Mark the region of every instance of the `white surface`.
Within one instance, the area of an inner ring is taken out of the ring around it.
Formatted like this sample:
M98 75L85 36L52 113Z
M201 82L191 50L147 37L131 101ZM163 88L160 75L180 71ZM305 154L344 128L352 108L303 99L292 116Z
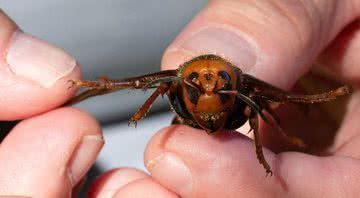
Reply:
M169 112L154 115L149 117L145 117L144 119L139 121L136 128L131 125L129 127L127 122L122 122L118 124L107 126L103 128L105 141L105 144L97 160L97 164L101 170L105 171L111 169L121 167L132 167L141 169L145 170L143 162L143 156L145 148L147 143L154 134L162 128L169 126L174 116L174 113Z

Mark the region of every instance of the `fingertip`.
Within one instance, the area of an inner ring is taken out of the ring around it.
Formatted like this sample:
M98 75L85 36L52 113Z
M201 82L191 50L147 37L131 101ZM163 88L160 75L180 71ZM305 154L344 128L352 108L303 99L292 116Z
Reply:
M88 198L105 197L113 197L116 192L123 187L128 184L136 180L137 180L149 177L147 174L141 171L135 169L129 168L121 168L117 169L114 169L109 171L102 175L98 178L95 181L90 187L88 193Z
M177 198L181 197L179 196L162 186L158 183L149 177L150 178L144 178L137 180L136 180L125 186L117 191L113 197L116 198L150 198L154 197L161 198Z
M264 185L268 182L273 183L275 179L264 179L266 174L265 170L259 162L256 155L254 143L247 137L237 132L223 131L214 135L208 135L205 131L185 126L178 125L165 128L152 138L146 150L145 157L146 166L153 177L163 185L182 196L189 197L199 194L210 197L229 196L240 192L237 186L251 187ZM273 168L275 157L276 156L265 148L264 151L265 158ZM217 181L228 183L232 183L231 187L226 189L218 186Z
M178 143L177 137L183 137L181 136L192 137L190 138L201 140L203 136L205 139L207 135L203 130L193 128L185 125L171 125L171 126L163 128L154 135L148 143L145 150L144 157L144 161L146 166L149 166L149 162L151 165L151 160L154 159L162 153L169 149L168 145L174 142L174 144ZM176 149L176 146L172 146L175 147Z
M0 34L0 91L1 93L0 98L1 102L0 107L1 111L0 120L10 120L23 119L52 109L64 103L75 94L75 90L68 90L69 85L67 81L71 79L77 79L81 78L81 73L80 68L75 59L61 49L23 32L19 30L15 23L4 13L0 11L0 23L1 27Z
M70 83L67 81L77 79L81 79L81 70L79 65L76 65L71 72L56 80L52 86L47 88L42 87L35 84L27 80L21 78L17 78L12 76L3 76L0 71L0 76L7 78L12 78L8 81L8 85L1 86L0 90L2 93L0 96L2 113L0 116L0 120L15 120L24 119L50 110L62 105L76 94L76 89L69 89Z
M101 129L97 121L88 114L80 110L68 107L55 110L30 118L19 123L9 134L1 144L0 155L0 167L2 171L0 179L0 194L11 194L20 193L37 197L64 197L68 195L73 187L80 181L92 165L104 142L102 136ZM42 188L46 185L46 191Z

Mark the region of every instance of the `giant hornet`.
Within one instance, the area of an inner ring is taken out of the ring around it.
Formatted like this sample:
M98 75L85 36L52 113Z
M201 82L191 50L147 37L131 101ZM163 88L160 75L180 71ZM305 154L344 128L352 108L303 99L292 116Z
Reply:
M351 88L347 86L343 86L327 92L313 95L299 95L288 92L271 85L252 76L244 73L237 67L220 56L210 54L196 57L184 63L177 70L167 70L135 77L118 80L111 80L106 77L102 77L95 81L79 80L71 80L71 87L82 87L88 89L73 98L69 103L73 104L91 97L105 94L125 89L141 89L146 90L152 88L156 89L136 113L131 118L129 123L136 123L147 113L155 99L160 95L167 95L169 99L171 106L177 115L173 120L172 124L185 124L197 128L203 129L209 134L220 132L224 129L230 130L234 130L240 127L249 120L250 130L254 132L254 139L258 161L263 165L267 175L272 175L272 171L264 156L261 143L259 139L258 124L258 116L267 123L276 126L279 132L286 140L293 144L304 147L304 143L298 138L288 135L281 129L278 118L270 104L276 103L281 104L286 102L293 103L319 103L332 100L339 96L345 95L351 93ZM267 111L267 115L263 114Z

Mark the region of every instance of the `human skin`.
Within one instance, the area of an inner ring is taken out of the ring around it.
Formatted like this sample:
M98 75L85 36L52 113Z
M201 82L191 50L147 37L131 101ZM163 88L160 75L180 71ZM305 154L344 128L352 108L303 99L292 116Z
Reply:
M265 178L265 172L256 158L253 141L238 133L220 133L214 136L209 135L200 130L184 126L172 126L159 131L149 143L145 152L145 164L151 174L150 178L142 176L117 184L116 181L121 174L134 174L135 170L124 169L114 170L105 177L101 177L93 185L90 197L96 197L106 192L116 197L146 197L159 188L158 184L150 187L152 182L157 183L177 195L160 194L156 197L312 197L357 197L359 192L358 184L360 180L359 138L360 99L357 89L360 75L358 53L360 46L360 26L357 20L360 13L360 1L317 0L287 1L213 0L199 13L166 50L162 63L162 69L174 69L183 62L201 54L215 53L228 59L244 71L281 88L288 89L311 68L311 63L317 62L336 74L336 78L354 87L355 91L350 97L344 119L336 133L333 144L325 150L329 155L325 157L277 149L277 154L265 148L264 154L274 171L274 176ZM278 148L280 136L276 133L272 132L263 127L262 140L266 148ZM322 124L308 122L296 126L308 125L306 132L315 136L317 132L310 129ZM100 182L104 188L99 190ZM132 192L137 192L136 196L132 196ZM328 116L323 113L318 116Z
M326 150L330 156L324 157L296 152L273 152L278 143L276 133L271 133L265 128L261 131L264 144L264 153L274 172L274 176L265 178L265 172L257 161L252 140L238 133L221 133L211 136L200 130L184 126L171 126L160 131L151 139L145 152L145 163L151 175L134 169L121 168L110 171L98 178L89 190L89 197L165 197L350 197L356 197L359 193L358 185L360 181L359 140L360 96L357 90L360 75L358 55L360 43L359 22L354 21L360 16L360 2L356 0L279 0L275 1L225 0L212 0L179 35L166 51L163 58L162 69L173 69L185 61L200 54L214 53L225 57L245 71L267 82L284 89L290 89L300 77L310 70L312 62L317 61L336 73L337 80L342 80L355 88L349 100L343 122L337 132L332 146ZM80 79L80 68L73 59L60 50L20 33L14 34L19 29L9 18L1 13L0 18L0 76L2 80L0 86L0 120L25 119L13 129L0 146L0 195L14 195L32 197L62 197L69 196L93 162L103 143L100 129L96 121L87 114L72 108L56 108L75 94L67 90L67 79ZM32 51L21 43L31 40ZM41 52L56 54L50 59ZM48 65L61 65L61 67L49 69ZM313 135L317 131L305 131ZM89 126L84 129L78 126ZM45 185L50 187L44 191Z
M28 197L69 197L76 186L82 179L93 163L104 142L102 136L101 130L96 120L86 113L74 108L58 107L74 95L74 91L69 91L67 81L71 79L79 79L81 76L79 67L74 59L60 49L21 32L14 22L2 12L0 12L0 107L0 121L23 119L0 144L0 196L7 197L23 196Z

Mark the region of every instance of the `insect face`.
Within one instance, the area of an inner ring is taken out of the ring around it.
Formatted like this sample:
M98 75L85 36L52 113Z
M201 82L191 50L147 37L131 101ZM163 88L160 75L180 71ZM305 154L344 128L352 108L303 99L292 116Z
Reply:
M183 96L186 107L197 123L208 132L212 132L217 131L223 127L227 119L228 114L235 101L235 96L218 93L222 90L236 90L237 75L233 67L223 60L217 59L211 59L195 60L186 65L183 66L182 73L181 75L183 80Z

